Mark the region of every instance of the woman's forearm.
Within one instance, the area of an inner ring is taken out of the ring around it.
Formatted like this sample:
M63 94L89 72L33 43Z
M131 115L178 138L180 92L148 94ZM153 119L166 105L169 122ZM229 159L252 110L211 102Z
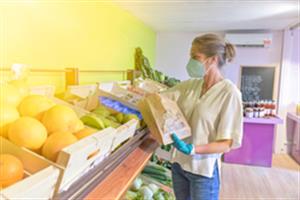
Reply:
M232 140L223 140L221 141L214 142L207 144L203 145L199 145L195 146L195 153L198 154L204 154L221 153L228 152L230 149L231 143L232 145Z

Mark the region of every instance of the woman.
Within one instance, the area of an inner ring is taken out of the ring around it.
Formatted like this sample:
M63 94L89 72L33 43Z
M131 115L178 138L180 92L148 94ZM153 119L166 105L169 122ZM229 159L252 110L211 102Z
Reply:
M173 143L177 151L174 157L174 162L172 166L172 175L175 194L177 200L213 200L218 199L220 184L219 174L220 170L220 158L222 153L230 151L230 149L237 148L241 145L242 135L242 106L241 95L237 87L231 82L223 77L220 71L221 67L228 61L230 62L235 56L235 49L233 45L225 42L222 38L214 34L205 34L194 39L190 52L191 58L187 66L187 70L192 79L183 82L167 91L166 95L176 100L188 121L191 127L192 132L192 136L184 141L179 139L175 133L172 135Z

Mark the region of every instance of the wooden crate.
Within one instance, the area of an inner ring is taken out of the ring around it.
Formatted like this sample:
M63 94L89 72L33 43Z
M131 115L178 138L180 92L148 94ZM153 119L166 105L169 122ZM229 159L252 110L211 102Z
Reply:
M0 197L7 200L14 199L51 199L55 193L58 189L59 185L59 177L61 169L58 167L49 163L46 159L38 155L34 154L30 151L24 148L21 148L13 144L5 138L0 137L0 142L1 146L0 150L1 154L9 154L13 155L17 157L22 161L26 175L24 179L0 191L1 196Z
M132 109L138 110L138 102L144 97L121 87L116 84L117 83L113 83L111 84L100 84L96 92L96 96L101 96L110 98L118 101Z

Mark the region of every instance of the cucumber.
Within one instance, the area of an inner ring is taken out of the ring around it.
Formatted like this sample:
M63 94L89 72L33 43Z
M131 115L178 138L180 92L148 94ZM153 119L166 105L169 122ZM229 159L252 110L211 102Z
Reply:
M167 172L166 168L163 167L159 165L148 165L144 168L148 168L159 171L164 173Z
M143 174L147 176L151 177L157 180L167 181L170 179L168 177L156 174L142 173Z
M145 173L155 174L159 175L166 176L165 174L166 173L159 170L153 168L147 167L146 166L142 172Z

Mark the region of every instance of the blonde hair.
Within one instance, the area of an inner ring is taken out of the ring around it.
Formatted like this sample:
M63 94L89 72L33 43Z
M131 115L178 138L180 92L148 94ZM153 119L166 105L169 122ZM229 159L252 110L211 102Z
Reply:
M224 39L215 34L204 34L206 35L199 36L194 39L192 43L192 46L190 54L192 58L195 58L197 53L201 53L208 57L216 56L217 55L219 59L218 58L219 62L218 65L219 67L223 66L226 62L231 62L235 56L236 55L236 51L234 45L225 41Z

